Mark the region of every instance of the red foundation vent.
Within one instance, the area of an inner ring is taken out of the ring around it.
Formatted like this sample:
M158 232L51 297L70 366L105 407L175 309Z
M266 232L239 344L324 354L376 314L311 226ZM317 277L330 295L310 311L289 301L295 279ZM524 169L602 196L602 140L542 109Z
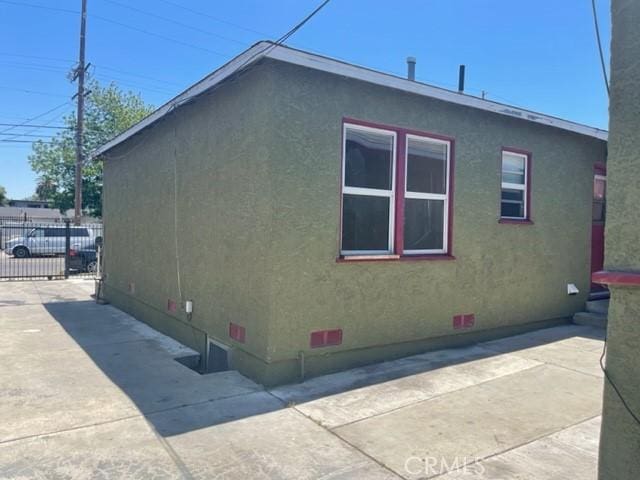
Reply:
M459 314L453 316L453 329L461 329L472 328L475 324L475 314L471 313L472 314Z
M310 335L310 348L316 348L340 345L342 342L342 336L343 332L342 329L333 329L331 330L325 330L312 332Z
M229 337L241 343L245 343L246 333L245 327L243 327L234 323L229 323Z
M167 310L170 312L176 312L177 310L177 305L176 301L172 300L173 299L168 299L167 304Z

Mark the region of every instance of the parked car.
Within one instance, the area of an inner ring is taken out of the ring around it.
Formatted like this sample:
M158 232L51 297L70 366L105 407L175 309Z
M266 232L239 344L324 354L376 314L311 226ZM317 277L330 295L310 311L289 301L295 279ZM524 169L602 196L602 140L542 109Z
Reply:
M69 269L75 271L80 272L97 273L97 254L96 247L94 246L83 249L79 249L71 248L69 254Z
M63 224L62 226L42 226L31 229L26 235L16 237L5 243L5 252L12 254L16 258L26 258L33 255L59 255L65 253L66 241L66 228ZM82 227L74 226L70 228L70 244L73 248L82 249L91 247L95 245L95 234L93 230L87 227Z

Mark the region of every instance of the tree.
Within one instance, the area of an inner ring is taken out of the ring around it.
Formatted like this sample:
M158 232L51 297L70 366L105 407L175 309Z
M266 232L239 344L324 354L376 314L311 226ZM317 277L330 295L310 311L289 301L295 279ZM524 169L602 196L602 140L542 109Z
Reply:
M0 206L3 206L7 204L8 202L6 191L5 187L1 186L0 187Z
M153 107L144 103L139 94L121 91L113 82L104 88L97 81L91 80L88 87L89 92L85 104L85 122L84 149L85 157L92 151L141 120L153 111ZM75 136L76 118L73 113L64 118L64 122L69 128L60 132L48 144L40 141L34 143L29 160L32 170L38 174L38 185L35 193L40 199L52 201L54 206L63 212L74 207L75 185ZM102 211L102 161L86 161L83 170L83 211L100 218Z

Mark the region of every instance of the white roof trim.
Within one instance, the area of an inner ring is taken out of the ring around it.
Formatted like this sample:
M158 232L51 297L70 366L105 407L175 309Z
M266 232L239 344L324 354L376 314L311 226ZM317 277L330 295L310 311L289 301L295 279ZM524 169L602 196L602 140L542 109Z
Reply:
M218 84L237 71L265 57L359 80L374 84L491 112L562 129L607 141L608 131L547 115L500 103L486 100L388 74L318 55L284 46L273 47L273 42L262 41L256 44L174 98L135 125L92 152L91 157L99 156L163 117L182 104L203 93Z

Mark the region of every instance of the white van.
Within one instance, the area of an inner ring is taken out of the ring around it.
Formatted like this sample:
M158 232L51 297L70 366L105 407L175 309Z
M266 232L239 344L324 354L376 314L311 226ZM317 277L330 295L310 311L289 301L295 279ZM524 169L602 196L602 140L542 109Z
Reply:
M66 228L64 225L58 226L42 226L31 229L26 235L13 238L5 243L5 252L12 254L16 258L26 258L33 255L59 255L65 253L66 239ZM91 228L79 226L70 226L70 246L76 249L92 248L95 244L95 234Z

